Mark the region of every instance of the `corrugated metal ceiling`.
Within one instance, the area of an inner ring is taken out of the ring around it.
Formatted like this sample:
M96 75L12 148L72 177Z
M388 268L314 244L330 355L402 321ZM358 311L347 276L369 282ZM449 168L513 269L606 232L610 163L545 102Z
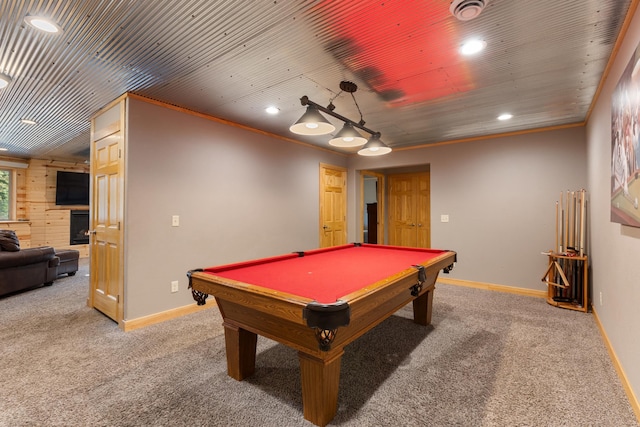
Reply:
M449 13L450 0L418 1L354 1L258 0L245 2L198 0L166 1L114 0L12 0L0 2L0 72L13 78L11 84L0 92L0 145L8 156L82 160L87 158L91 114L127 91L328 148L327 137L299 137L287 129L305 111L298 99L305 94L323 106L338 94L340 80L351 80L360 87L355 96L368 127L381 132L383 141L395 148L515 131L584 122L629 7L636 6L637 0L491 0L478 18L463 23ZM65 30L60 36L42 33L23 23L26 15L51 17ZM473 36L486 40L487 49L474 57L463 57L456 51L461 42ZM333 102L338 113L357 121L360 117L350 95L342 92ZM506 110L515 115L509 122L496 121L496 116ZM263 110L269 104L281 108L278 116L268 116ZM24 117L39 122L35 127L19 122Z

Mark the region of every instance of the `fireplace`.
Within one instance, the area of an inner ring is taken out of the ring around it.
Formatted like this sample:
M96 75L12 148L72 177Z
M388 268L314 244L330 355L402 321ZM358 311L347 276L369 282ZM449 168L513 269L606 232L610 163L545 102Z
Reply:
M88 230L89 230L89 210L72 210L70 217L70 245L88 244L89 242Z

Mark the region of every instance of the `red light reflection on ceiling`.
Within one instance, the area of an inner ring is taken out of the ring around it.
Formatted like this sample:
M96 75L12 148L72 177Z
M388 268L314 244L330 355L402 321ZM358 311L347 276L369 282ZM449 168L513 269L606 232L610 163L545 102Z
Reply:
M432 2L380 1L364 2L366 6L351 7L355 2L325 0L315 7L325 17L328 30L332 37L328 50L355 74L367 82L369 86L392 106L400 106L423 102L449 96L472 89L473 85L466 64L460 60L458 49L461 42L451 21L456 19L449 13L449 1Z

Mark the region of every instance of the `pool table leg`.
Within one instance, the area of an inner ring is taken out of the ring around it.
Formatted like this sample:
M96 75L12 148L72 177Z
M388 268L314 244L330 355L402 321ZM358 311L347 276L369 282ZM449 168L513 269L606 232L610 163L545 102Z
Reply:
M240 381L247 377L251 376L255 370L257 335L238 326L224 322L226 351L228 375L236 380Z
M414 323L420 324L425 326L430 324L432 315L433 295L436 287L432 287L427 289L427 291L415 299L413 301L414 319Z
M300 363L304 418L319 426L325 426L333 419L337 411L338 394L340 374L340 369L341 357L345 353L341 350L327 359L321 359L302 352L298 352Z

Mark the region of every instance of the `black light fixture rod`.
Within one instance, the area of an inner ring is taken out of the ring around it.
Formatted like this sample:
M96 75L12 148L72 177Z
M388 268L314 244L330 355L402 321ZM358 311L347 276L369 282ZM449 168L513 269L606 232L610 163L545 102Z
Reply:
M300 99L302 106L310 105L316 107L320 111L331 116L340 120L346 123L350 123L354 127L358 128L372 135L376 135L380 137L380 133L370 129L339 114L334 112L334 111L316 103L312 101L305 95Z

